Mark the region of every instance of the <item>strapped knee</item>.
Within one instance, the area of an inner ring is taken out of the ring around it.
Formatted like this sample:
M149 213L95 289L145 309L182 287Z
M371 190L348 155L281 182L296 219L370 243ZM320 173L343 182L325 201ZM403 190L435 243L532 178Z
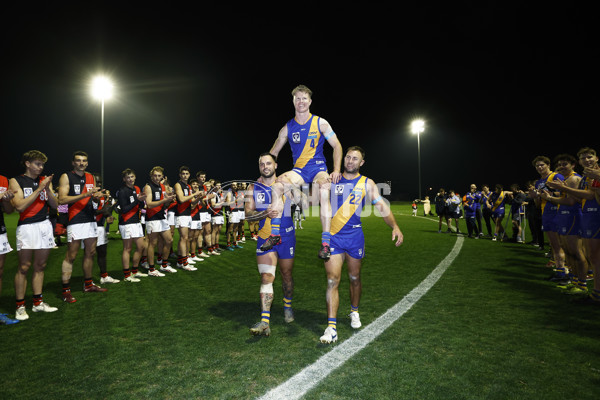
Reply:
M258 264L258 270L260 274L268 274L275 275L276 268L274 265L264 264Z

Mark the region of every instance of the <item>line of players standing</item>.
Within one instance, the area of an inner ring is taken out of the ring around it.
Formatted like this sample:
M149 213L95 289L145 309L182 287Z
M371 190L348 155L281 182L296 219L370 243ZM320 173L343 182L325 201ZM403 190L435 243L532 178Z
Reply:
M507 240L505 231L509 221L503 222L507 209L512 226L512 241L523 243L525 228L522 223L527 220L532 238L529 243L541 249L545 248L546 238L550 248L548 255L552 260L546 265L554 267L555 273L550 279L568 294L583 295L582 302L600 305L600 171L597 152L587 146L578 151L577 155L561 154L555 157L553 162L546 156L536 156L531 163L540 177L536 180L527 181L523 191L517 184L512 184L509 191L497 184L492 193L488 185L483 185L480 192L473 183L468 193L461 198L453 191L447 193L441 188L435 198L435 207L439 220L438 232L441 232L444 219L450 232L452 219L459 234L458 220L464 214L469 237L483 237L482 220L486 225L488 236L495 240ZM594 279L593 289L588 290L587 282ZM555 170L550 169L553 163Z
M16 311L14 320L6 314L0 314L0 324L13 324L29 318L24 305L28 271L32 269L33 312L53 312L58 310L43 301L42 291L45 267L51 249L56 248L55 234L60 231L61 221L53 226L50 215L62 206L68 206L64 215L66 219L67 251L62 266L62 299L69 304L77 301L71 294L70 281L73 263L80 249L84 248L83 266L84 292L104 292L108 290L94 283L92 277L93 256L97 258L103 284L120 282L108 275L106 257L109 225L114 221L113 208L118 212L119 233L123 241L122 259L124 280L128 282L139 282L141 277L161 277L178 271L167 261L173 254L173 232L178 229L180 238L177 248L177 268L189 271L197 270L193 265L212 255L220 255L220 233L226 217L227 251L242 247L237 242L245 242L244 225L243 184L234 184L224 194L219 181L206 180L206 174L200 170L191 180L189 167L180 167L179 180L171 187L165 177L161 166L151 169L149 182L141 189L135 185L136 176L133 170L127 169L122 172L123 185L115 194L115 200L103 189L100 175L87 173L88 157L84 151L75 152L72 160L73 170L61 175L58 191L52 188L53 175L45 176L41 175L48 158L41 151L33 150L25 153L22 158L25 173L9 180L0 175L0 291L6 254L12 251L4 222L3 213L19 212L16 241L19 264L15 278ZM259 223L248 221L252 237L255 241ZM159 253L155 269L154 256L155 249ZM141 265L148 269L147 273L142 272Z

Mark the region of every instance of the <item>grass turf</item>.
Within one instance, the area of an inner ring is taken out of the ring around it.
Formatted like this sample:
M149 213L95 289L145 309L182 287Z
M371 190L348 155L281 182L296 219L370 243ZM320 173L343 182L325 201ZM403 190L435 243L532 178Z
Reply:
M60 270L65 247L52 251L46 272L44 299L60 310L50 314L32 314L30 284L26 299L30 319L15 325L1 327L0 398L66 398L248 399L258 397L312 363L332 347L317 341L326 326L324 268L317 256L321 226L317 217L309 217L297 234L294 306L297 321L289 325L284 323L280 279L276 279L271 338L251 337L247 329L259 319L258 280L253 241L246 242L245 248L203 261L196 272L181 271L163 278L143 278L143 282L106 285L108 293L82 293L81 256L75 262L72 287L77 304L65 304L60 301ZM306 395L306 399L435 399L532 399L596 398L600 375L597 358L600 351L600 307L579 305L545 279L550 273L540 252L526 245L466 239L460 254L440 280L415 306L372 343L358 353ZM435 218L411 217L409 204L396 204L392 207L406 240L401 248L394 248L389 228L376 215L363 219L367 248L362 271L363 293L360 310L365 327L419 284L451 250L457 238L454 234L438 234ZM14 313L14 278L17 260L15 250L6 257L0 311ZM342 279L337 329L341 341L350 338L348 280ZM120 280L120 242L115 234L109 244L109 272ZM15 214L5 216L14 248Z

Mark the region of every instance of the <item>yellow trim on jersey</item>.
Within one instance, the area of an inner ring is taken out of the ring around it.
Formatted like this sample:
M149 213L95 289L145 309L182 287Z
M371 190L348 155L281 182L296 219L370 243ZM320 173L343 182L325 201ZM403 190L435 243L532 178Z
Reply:
M312 121L304 148L301 154L296 161L294 168L303 168L307 163L309 161L314 158L316 151L317 145L319 141L321 134L320 130L318 125L319 117L311 115ZM314 141L314 145L310 146L312 141ZM315 135L317 137L310 138Z
M495 203L494 203L492 207L492 211L496 211L497 208L501 205L503 201L505 196L504 191L501 191L498 198Z
M347 223L357 210L358 206L362 208L362 199L364 199L366 194L366 184L367 176L362 176L358 181L352 190L354 192L359 190L362 192L360 200L361 201L350 203L356 197L348 195L341 207L336 212L332 217L330 231L331 235L338 233Z
M541 201L541 209L542 215L543 215L547 202L548 201L542 198ZM557 173L555 172L551 172L546 179L546 181L544 182L552 181L554 177Z

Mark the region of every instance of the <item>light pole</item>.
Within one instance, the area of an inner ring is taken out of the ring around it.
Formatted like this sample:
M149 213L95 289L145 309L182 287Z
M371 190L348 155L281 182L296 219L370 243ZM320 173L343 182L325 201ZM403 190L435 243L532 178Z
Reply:
M421 171L420 148L420 134L424 132L425 128L425 122L420 119L416 119L411 124L411 130L412 134L416 134L418 143L418 186L419 200L422 200L421 193Z
M100 174L102 182L104 183L104 114L104 110L105 100L111 99L113 90L113 85L111 81L107 78L103 76L98 76L93 79L92 84L92 96L96 99L101 101L101 169Z

